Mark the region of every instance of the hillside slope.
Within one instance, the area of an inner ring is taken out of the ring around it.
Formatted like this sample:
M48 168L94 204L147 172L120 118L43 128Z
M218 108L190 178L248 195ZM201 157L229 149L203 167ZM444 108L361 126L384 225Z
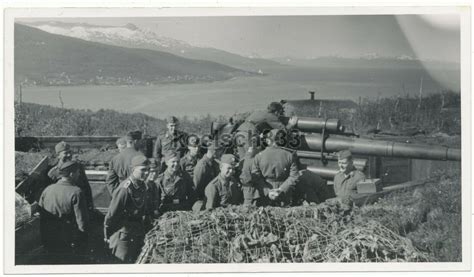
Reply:
M33 28L22 25L15 24L15 77L17 82L40 85L71 85L92 84L96 85L105 84L112 85L129 84L152 84L168 82L192 82L225 80L238 76L250 75L251 73L214 62L188 59L160 51L119 47L52 34Z

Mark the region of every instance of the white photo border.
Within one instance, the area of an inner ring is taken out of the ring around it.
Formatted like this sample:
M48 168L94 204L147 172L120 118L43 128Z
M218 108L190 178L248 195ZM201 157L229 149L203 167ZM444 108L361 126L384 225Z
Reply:
M81 8L9 8L4 11L4 111L4 226L4 272L8 274L88 273L163 273L208 272L271 272L360 271L465 271L471 269L471 158L471 81L471 18L469 7L361 7L266 7L226 8L219 7L209 8ZM14 63L13 32L15 20L23 18L80 17L133 17L242 16L290 15L357 15L390 14L456 14L460 16L461 39L461 83L462 135L462 219L462 262L458 263L313 263L275 264L170 264L148 265L44 265L15 266L15 260L15 218L13 206L14 202L14 185L15 163L14 142Z

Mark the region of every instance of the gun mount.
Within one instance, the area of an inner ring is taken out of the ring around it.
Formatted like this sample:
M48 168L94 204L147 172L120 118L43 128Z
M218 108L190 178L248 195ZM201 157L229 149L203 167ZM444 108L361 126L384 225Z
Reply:
M288 122L293 122L292 130L288 130L288 141L298 142L293 144L281 145L291 151L295 151L300 161L302 169L306 169L317 174L326 179L332 179L338 171L337 159L335 153L341 150L348 149L355 155L354 164L359 170L366 172L371 172L372 177L379 177L384 174L381 169L375 167L380 167L380 159L402 159L450 161L461 161L461 149L425 144L418 144L365 138L361 138L354 134L345 132L345 128L339 119L328 119L322 118L300 117L295 116L282 118L282 122L288 126ZM231 130L236 130L235 126L224 128L225 124L220 128L213 128L218 134L231 133Z

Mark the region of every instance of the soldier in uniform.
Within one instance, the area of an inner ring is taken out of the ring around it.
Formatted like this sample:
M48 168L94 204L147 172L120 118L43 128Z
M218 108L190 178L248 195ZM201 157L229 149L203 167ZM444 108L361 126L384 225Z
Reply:
M365 175L354 167L353 162L352 153L348 150L343 150L338 153L338 158L339 172L335 175L334 180L334 191L337 198L346 204L351 204L351 196L357 192L356 184L361 181L365 179Z
M163 163L162 159L167 152L175 152L179 153L180 159L184 154L187 149L187 142L186 144L187 137L186 133L179 130L178 131L179 123L178 119L174 116L167 117L167 130L165 133L158 136L154 145L153 154L153 158L157 159L162 165ZM162 171L165 169L163 167Z
M155 181L157 197L159 208L159 213L162 214L168 211L185 210L190 210L193 204L196 199L194 190L192 180L188 173L185 171L180 170L179 163L179 154L175 152L168 152L165 156L165 161L167 166L165 172L159 175Z
M274 205L281 206L290 204L292 200L292 194L299 176L295 155L279 147L278 144L282 134L281 130L274 129L268 133L267 141L268 147L263 151L259 153L255 156L251 171L252 179L252 183L256 186L259 205Z
M186 171L193 179L194 173L194 169L199 159L199 139L195 136L190 136L188 140L188 151L185 155L185 156L181 158L179 163L180 163L181 170Z
M104 220L104 239L108 246L111 250L112 254L122 261L128 263L134 263L139 254L143 243L144 237L150 226L150 219L157 215L156 209L157 203L155 197L154 187L145 183L149 162L145 156L141 155L134 157L131 162L132 171L130 176L122 182L115 190L107 213Z
M219 174L219 165L216 159L218 157L220 148L214 141L208 142L207 151L205 155L198 161L194 170L193 182L196 193L199 200L203 200L205 187Z
M220 164L220 174L208 184L205 189L205 206L206 210L211 210L218 207L224 207L228 205L235 205L242 204L243 198L242 186L234 175L237 164L237 160L235 156L231 154L225 154L221 157Z
M241 166L239 178L242 185L243 194L244 198L244 204L254 205L257 198L258 198L258 194L256 189L252 182L252 178L251 171L254 159L258 151L256 147L250 146L247 151L242 162L241 160Z
M73 161L65 161L59 166L58 171L61 178L54 184L47 187L42 193L39 200L40 214L40 229L42 241L52 260L48 262L70 263L80 263L79 259L87 244L87 240L89 227L89 216L86 198L83 191L77 185L80 175L80 164Z
M63 141L55 145L55 150L57 157L58 161L56 165L51 168L48 173L48 177L52 180L53 183L58 181L62 177L59 170L63 163L67 162L72 160L72 154L71 150L70 145ZM77 163L79 168L79 176L77 177L76 184L84 193L88 210L91 211L93 210L93 204L92 191L83 166L79 163Z
M143 154L136 150L136 146L135 145L138 139L134 132L129 132L125 138L127 147L123 149L120 153L113 157L109 164L109 169L106 178L106 185L110 195L113 195L113 191L117 188L120 183L127 179L127 178L131 173L131 167L130 167L132 159L135 157Z
M275 102L271 102L268 107L266 111L261 110L255 111L247 117L243 123L238 127L237 131L237 135L238 139L237 146L238 153L240 158L243 159L246 153L249 146L249 142L251 141L252 135L258 136L267 130L274 129L285 129L290 130L296 123L293 117L286 123L283 116L284 114L284 109L281 103Z

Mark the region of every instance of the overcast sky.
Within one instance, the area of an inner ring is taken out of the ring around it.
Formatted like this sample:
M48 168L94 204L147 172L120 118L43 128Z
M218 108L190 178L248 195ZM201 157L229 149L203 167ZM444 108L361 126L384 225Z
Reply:
M288 56L302 58L336 55L347 57L359 57L368 53L376 53L381 56L393 56L408 55L422 59L432 59L459 62L460 58L460 42L459 17L455 15L433 15L427 16L405 15L394 16L390 15L329 15L325 16L291 16L187 17L121 18L77 18L71 19L61 18L33 19L28 21L50 20L70 22L79 22L100 25L118 26L132 23L141 28L148 28L163 36L169 37L185 41L193 45L200 46L212 47L247 56L254 55L267 58Z

